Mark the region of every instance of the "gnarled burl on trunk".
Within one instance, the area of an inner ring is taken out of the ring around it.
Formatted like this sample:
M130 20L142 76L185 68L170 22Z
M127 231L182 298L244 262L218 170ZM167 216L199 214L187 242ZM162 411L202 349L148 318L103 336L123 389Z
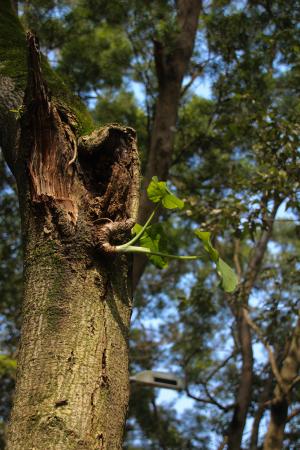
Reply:
M35 35L29 33L27 39L29 56L27 85L18 125L20 132L15 152L7 157L17 180L22 218L24 250L24 288L23 321L18 362L17 386L9 433L8 450L121 449L128 399L128 334L131 311L130 257L110 254L109 245L123 243L135 221L138 207L139 175L139 164L134 130L117 125L111 125L95 131L89 135L79 137L77 115L57 97L52 97L43 75L40 53ZM107 223L111 223L109 235L102 232L103 227L107 231Z

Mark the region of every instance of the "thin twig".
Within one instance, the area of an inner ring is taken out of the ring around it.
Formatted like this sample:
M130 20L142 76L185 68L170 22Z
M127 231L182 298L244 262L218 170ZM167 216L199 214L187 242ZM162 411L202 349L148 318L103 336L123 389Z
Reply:
M290 391L299 381L300 383L300 376L297 376L293 381L290 386L289 389Z
M220 444L218 448L218 450L223 450L227 444L228 442L228 436L225 436L223 440Z
M226 412L230 409L234 407L234 404L229 405L225 407L218 402L212 395L209 391L208 387L206 383L202 383L203 386L206 394L208 398L211 402L213 404L214 404L225 412Z
M198 397L190 393L188 386L186 384L185 391L188 397L196 401L201 402L207 404L213 404L223 411L226 412L231 408L232 408L232 405L224 407L223 405L222 405L217 401L210 395L209 394L209 398L206 398Z
M237 354L237 350L235 350L224 360L214 369L212 371L207 377L206 379L206 383L208 383L211 378L220 370L228 363L230 359L231 359Z
M288 417L287 418L286 422L288 422L292 420L293 418L300 414L300 408L298 408L296 409L290 413Z
M181 92L181 96L182 98L193 84L197 78L199 76L204 73L203 72L205 67L213 58L208 58L208 59L196 65L193 72L190 75L190 79L182 88Z
M248 324L255 332L258 336L260 340L263 344L268 352L270 364L274 375L279 386L283 393L287 393L287 390L285 386L282 378L278 369L275 356L273 351L271 347L265 338L262 331L260 329L257 324L254 323L250 317L250 316L248 312L244 307L244 311L243 309L245 319Z

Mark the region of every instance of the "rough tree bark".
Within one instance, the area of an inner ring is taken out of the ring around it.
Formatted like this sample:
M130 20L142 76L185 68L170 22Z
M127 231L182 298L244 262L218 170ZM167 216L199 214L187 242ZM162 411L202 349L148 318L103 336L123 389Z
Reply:
M295 382L299 382L300 356L300 318L299 318L296 326L286 355L282 363L282 366L280 372L281 384L277 383L274 390L274 395L271 404L271 408L270 421L264 443L263 450L280 450L283 448L284 432L287 421L288 413L288 408L291 401L292 390Z
M151 132L151 139L146 170L144 180L144 185L147 186L154 175L163 180L167 180L172 160L176 130L178 111L183 79L187 72L189 63L193 52L196 34L198 26L200 13L202 6L202 0L180 0L176 2L177 14L177 22L179 30L175 41L168 49L167 44L157 40L153 41L156 72L158 84L158 95L155 107L155 113L153 126ZM142 192L138 219L139 223L144 223L150 215L153 209L153 205L148 199L144 189ZM146 258L140 255L134 258L133 281L134 290L137 285L144 271L146 263Z
M0 69L0 145L16 178L19 192L24 250L24 288L23 319L18 364L17 384L8 440L8 450L122 449L123 432L128 400L128 334L131 311L131 261L125 256L114 256L112 244L124 241L136 218L138 206L139 168L134 130L118 126L107 126L88 135L83 135L82 113L64 97L50 92L44 74L51 75L50 70L42 59L34 35L28 34L28 67L26 63L25 37L8 0L2 0L0 7L0 51L2 59Z

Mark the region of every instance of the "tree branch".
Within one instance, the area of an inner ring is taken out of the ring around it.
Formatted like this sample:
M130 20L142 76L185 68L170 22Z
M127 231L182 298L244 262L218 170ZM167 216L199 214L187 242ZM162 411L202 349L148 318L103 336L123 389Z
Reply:
M276 379L276 380L280 387L283 392L286 392L286 389L276 362L276 359L273 351L271 347L268 343L264 336L262 331L253 321L250 317L249 313L245 308L244 312L245 318L250 327L254 330L265 347L267 351L269 356L269 360L271 367L273 373Z
M273 231L273 227L276 214L281 203L281 200L277 199L274 199L274 205L270 216L265 218L264 221L268 229L263 230L259 240L250 259L245 277L244 286L244 295L248 297L251 290L252 289L260 270L261 264L264 257L267 246Z
M223 411L226 412L231 409L234 405L223 406L213 397L209 391L207 384L210 379L223 367L226 365L229 360L233 357L235 352L233 352L209 374L205 381L200 381L205 391L208 398L197 397L190 392L188 385L188 377L185 371L185 389L187 396L191 398L196 401L205 403L209 404L213 404ZM189 362L195 354L199 353L199 350L194 350L185 361L184 366L186 367Z
M264 450L270 450L274 448L281 449L284 437L284 431L288 418L288 408L291 401L291 388L299 381L300 355L300 310L299 315L287 353L282 363L280 374L284 388L279 383L275 386L273 398L270 403L271 407L271 418L266 435L264 443Z
M289 422L295 417L299 415L300 413L300 407L298 408L297 408L289 414L286 421Z
M230 360L231 359L237 354L237 350L235 350L224 360L210 373L206 379L206 383L220 370L227 364Z
M188 386L186 385L185 391L188 397L198 402L201 402L207 404L212 404L216 406L220 409L225 412L228 412L233 406L234 405L230 405L225 407L222 405L217 401L209 394L209 398L202 398L194 395L190 393Z

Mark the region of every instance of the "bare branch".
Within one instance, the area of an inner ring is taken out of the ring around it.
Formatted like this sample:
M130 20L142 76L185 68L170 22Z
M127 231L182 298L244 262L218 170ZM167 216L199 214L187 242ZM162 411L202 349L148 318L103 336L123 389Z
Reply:
M190 79L182 88L181 93L181 97L183 97L193 84L198 77L199 76L202 74L205 66L209 60L197 65L194 70L190 75Z
M250 327L253 329L265 347L268 353L269 357L270 364L274 375L279 386L282 391L282 392L286 393L287 391L279 371L274 353L271 347L264 336L262 331L258 326L258 325L253 322L247 310L245 308L244 311L244 315L245 319Z
M292 419L300 414L300 408L297 408L295 409L291 412L287 418L287 422L291 421Z
M293 381L290 386L289 390L291 390L299 381L300 383L300 376L297 376Z
M229 405L224 407L224 406L220 404L217 400L214 399L208 391L206 387L207 386L203 386L205 387L206 394L207 393L209 398L204 398L198 397L190 393L187 383L186 386L185 391L188 397L196 401L201 402L207 404L212 404L216 406L223 411L226 412L234 406L235 405Z
M223 450L227 444L228 442L228 436L224 436L224 438L222 442L220 444L218 448L218 450Z
M229 362L231 358L232 359L237 353L237 350L234 350L229 356L218 365L217 366L208 376L206 379L206 383L208 383L211 378Z

